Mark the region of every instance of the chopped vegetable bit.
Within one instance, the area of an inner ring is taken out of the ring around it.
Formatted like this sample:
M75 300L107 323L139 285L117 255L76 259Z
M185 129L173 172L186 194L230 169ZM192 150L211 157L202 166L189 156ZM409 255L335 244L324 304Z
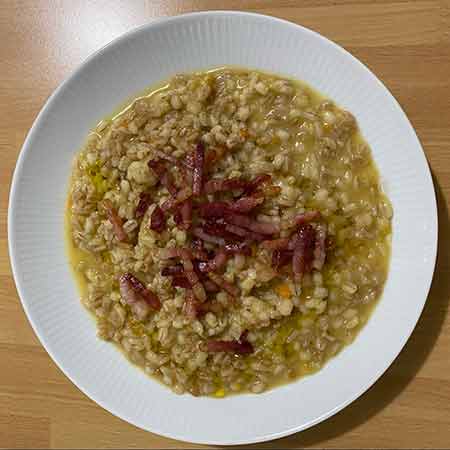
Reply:
M276 289L281 298L288 299L292 296L292 292L288 284L286 283L281 283L283 284L278 285Z
M215 395L215 397L219 398L223 398L225 395L225 390L222 388L221 388L217 390L214 395Z

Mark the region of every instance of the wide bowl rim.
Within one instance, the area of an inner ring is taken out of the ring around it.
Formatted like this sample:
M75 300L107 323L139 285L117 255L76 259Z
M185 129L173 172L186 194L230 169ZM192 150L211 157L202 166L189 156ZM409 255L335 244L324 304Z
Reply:
M279 18L263 14L243 11L212 10L181 14L176 16L159 18L130 30L114 39L90 55L69 74L58 86L48 98L34 121L26 137L17 160L12 179L9 198L7 220L8 246L13 276L23 308L35 334L49 355L62 372L87 396L106 410L126 421L144 430L153 432L165 437L198 444L223 445L236 445L263 442L284 437L308 428L332 416L353 402L368 390L384 373L399 355L415 328L420 317L427 299L433 278L437 255L438 221L436 195L429 166L422 146L412 125L402 108L386 86L377 78L367 66L342 47L318 33L301 25ZM420 306L420 310L415 321L408 334L403 337L400 349L397 354L367 380L356 394L321 416L310 422L279 432L260 435L251 440L247 439L233 439L216 441L212 440L193 439L175 430L169 433L156 429L150 430L135 420L128 417L104 401L99 400L89 387L71 375L70 370L61 363L57 355L51 351L44 335L38 328L31 313L23 291L21 273L14 244L16 240L15 219L13 213L16 203L16 194L23 166L26 156L31 149L34 136L41 122L46 116L54 101L73 79L80 75L88 64L116 45L125 41L142 32L171 23L208 16L225 16L258 17L256 18L277 22L288 27L300 28L306 33L310 33L327 45L351 58L353 63L357 64L370 76L371 80L379 85L386 93L398 112L409 125L413 134L413 138L421 151L426 165L426 175L430 183L433 194L429 200L433 203L427 206L433 211L433 247L430 251L432 262L428 268L424 283L427 293Z

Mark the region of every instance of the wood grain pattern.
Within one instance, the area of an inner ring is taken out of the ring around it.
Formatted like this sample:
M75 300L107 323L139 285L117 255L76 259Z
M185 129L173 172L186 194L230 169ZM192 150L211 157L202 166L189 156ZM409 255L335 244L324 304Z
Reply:
M13 282L7 252L7 206L11 175L23 140L36 115L51 92L88 55L127 30L158 17L205 9L241 9L275 15L310 27L341 44L364 62L381 78L403 106L420 137L432 169L438 197L440 242L437 268L426 308L414 333L403 352L379 382L357 401L336 416L309 430L278 441L259 445L264 448L330 447L365 448L445 447L450 444L450 321L447 314L450 295L450 231L448 213L450 190L450 107L448 97L450 85L450 1L426 0L343 0L217 0L81 1L16 0L2 3L0 7L0 118L0 362L0 446L41 448L106 447L191 448L195 446L166 439L137 429L106 412L83 395L57 368L36 339L24 315Z

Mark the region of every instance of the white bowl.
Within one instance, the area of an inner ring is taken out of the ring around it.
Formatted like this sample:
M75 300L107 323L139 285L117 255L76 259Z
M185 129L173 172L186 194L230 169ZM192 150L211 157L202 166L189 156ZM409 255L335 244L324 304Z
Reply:
M46 103L28 134L15 170L9 208L9 246L16 285L30 323L45 348L61 369L84 393L110 412L139 427L165 436L190 442L214 444L243 444L274 439L305 429L336 413L366 391L383 373L399 353L413 330L425 303L434 268L437 243L437 217L434 190L424 153L412 127L398 104L381 82L362 64L343 49L318 34L294 24L267 16L238 12L204 12L159 20L122 36L93 55L60 86ZM92 126L128 98L152 84L178 73L223 65L237 65L280 73L305 81L353 113L371 147L394 211L391 268L383 295L370 320L355 341L318 373L260 395L242 395L219 399L177 396L133 366L111 345L96 338L94 325L82 305L66 257L64 241L64 209L72 160Z

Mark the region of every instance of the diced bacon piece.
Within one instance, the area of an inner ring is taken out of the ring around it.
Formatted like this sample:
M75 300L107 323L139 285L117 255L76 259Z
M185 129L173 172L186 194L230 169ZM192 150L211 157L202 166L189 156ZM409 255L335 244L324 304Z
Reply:
M220 289L218 285L211 280L205 280L203 283L204 287L206 291L212 293L216 293L220 291Z
M192 256L193 258L201 261L205 261L209 259L209 257L208 253L205 249L203 243L203 242L200 238L194 237L194 239L192 239L191 246L191 250Z
M144 286L140 280L130 273L125 273L120 277L119 284L121 294L124 299L128 304L132 304L137 302L143 299L152 309L158 310L161 308L161 304L159 298L152 292Z
M161 303L158 297L153 292L146 288L142 282L137 278L129 273L123 274L123 279L126 279L132 286L135 291L154 309L158 311L161 307Z
M197 227L192 230L192 234L200 239L204 240L203 241L222 246L226 245L226 240L220 237L214 236L207 233L201 228Z
M216 271L220 269L226 264L228 257L227 258L227 253L223 250L219 250L212 260L208 260L205 264L199 265L199 268L201 272L207 272Z
M150 169L154 172L156 176L157 176L159 180L163 174L167 171L167 169L163 161L162 161L158 159L151 159L153 160L149 160L147 164Z
M207 261L209 258L208 252L206 250L202 250L192 249L192 255L194 259L201 261Z
M181 229L187 230L191 227L192 223L192 199L190 198L183 202L179 208L180 213L181 217L181 222L179 225Z
M270 250L280 250L287 249L289 242L289 238L279 238L281 239L270 240L266 240L262 242L262 246Z
M231 231L232 226L231 226L224 222L224 220L219 218L215 220L208 220L202 224L202 229L208 234L213 236L217 236L226 240L242 240L242 236L246 236L246 230L242 230L241 234Z
M324 265L326 257L326 246L327 232L327 228L325 224L319 224L316 228L315 241L314 252L314 256L313 267L318 270L322 269Z
M184 271L183 266L180 264L176 264L176 265L164 267L161 272L161 275L164 276L171 276L182 275Z
M175 196L177 192L177 189L173 181L171 174L167 172L162 175L160 179L161 183L167 190L170 194L170 195Z
M236 241L236 240L240 241L244 240L251 241L260 241L265 240L267 236L263 235L235 225L226 223L224 220L219 218L215 220L209 220L202 224L202 228L204 232L211 236L217 236L222 239L227 240Z
M150 222L150 227L151 229L160 233L161 232L165 229L166 225L166 218L164 213L162 209L158 206L156 206L151 215Z
M163 161L159 160L149 160L148 165L153 171L157 176L162 185L167 189L169 193L173 196L176 194L176 188L174 184L173 179L171 175Z
M183 226L183 220L181 214L180 208L176 208L173 214L173 219L176 225L181 229Z
M293 253L293 251L285 250L274 250L272 254L272 267L276 270L278 270L292 261Z
M123 221L118 214L116 210L113 206L110 200L107 199L102 202L106 211L109 222L112 224L114 234L118 241L123 242L128 242L128 237L126 233L123 228Z
M172 279L172 286L176 287L180 287L186 289L191 289L191 285L187 278L183 276L174 276Z
M225 227L225 232L231 233L240 238L258 242L262 241L268 236L266 236L262 234L251 231L233 224L226 224Z
M234 212L241 213L247 213L251 211L255 208L260 205L264 202L264 197L260 196L245 196L247 197L242 197L233 203L229 204L229 209Z
M204 243L200 238L194 237L191 242L191 248L199 251L203 251L205 250L204 245Z
M211 352L228 352L241 355L250 354L254 352L253 346L247 339L246 333L243 333L239 339L240 340L232 340L228 341L222 340L210 340L206 342L206 351Z
M192 187L193 196L197 196L201 194L203 185L204 164L205 154L205 149L203 143L199 142L196 147L193 160L194 160L193 176Z
M245 189L248 183L246 181L239 178L232 178L228 179L212 179L204 184L204 194L212 194L216 192L230 191L235 190L241 190Z
M228 213L241 213L246 214L250 212L259 205L264 202L264 197L260 196L250 196L248 197L242 197L234 202L217 201L204 203L199 206L199 213L201 217L209 218L216 217L222 218Z
M131 305L141 300L140 296L134 287L129 279L129 274L125 274L120 277L119 281L120 293L123 299L127 304Z
M186 278L184 269L182 265L178 264L173 266L168 266L162 269L161 274L163 276L168 277L168 276L172 277L172 284L174 287L191 288L191 285L188 279ZM218 288L211 280L205 279L206 283L209 283L207 288L205 284L204 288L209 292L217 292ZM200 276L204 277L205 275L201 273L201 272L198 266L202 263L195 262L194 267L194 271Z
M250 194L255 191L260 189L261 185L270 181L272 177L268 174L261 174L256 177L252 180L248 182L247 181L247 186L245 188L245 192L246 194Z
M147 210L151 203L151 198L149 194L145 192L141 192L139 197L139 201L135 211L135 215L136 219L138 219L144 216Z
M228 211L229 213L229 203L218 201L213 202L207 202L199 205L199 216L206 218L223 218Z
M209 266L212 271L216 271L220 269L227 263L228 257L227 253L223 250L221 248L216 254L213 259L209 260L208 263Z
M187 186L192 187L193 183L194 158L194 157L193 153L188 153L185 157L183 167L180 167L184 175L184 185Z
M313 226L306 224L301 226L297 232L297 239L295 245L292 261L292 267L295 279L301 279L304 273L310 272L312 268L312 264L314 257L314 248L315 232Z
M208 169L212 167L219 158L219 156L218 152L214 149L210 149L212 148L208 149L205 155L205 159L204 163L205 165L205 169Z
M297 229L297 232L294 233L290 236L288 244L287 249L293 251L295 248L297 244L297 241L300 239L299 234Z
M233 213L228 213L225 215L225 219L228 223L242 227L261 234L268 235L272 235L280 232L279 228L276 224L259 222L244 215Z
M163 259L179 258L183 266L184 270L184 275L188 280L197 299L203 302L206 300L206 294L204 289L194 269L194 266L191 260L192 255L188 249L182 248L169 248L171 249L166 249L160 252L160 257Z
M184 188L177 192L175 196L167 200L161 205L161 209L164 211L168 211L172 209L177 205L183 202L191 197L192 193L192 189L188 186Z

